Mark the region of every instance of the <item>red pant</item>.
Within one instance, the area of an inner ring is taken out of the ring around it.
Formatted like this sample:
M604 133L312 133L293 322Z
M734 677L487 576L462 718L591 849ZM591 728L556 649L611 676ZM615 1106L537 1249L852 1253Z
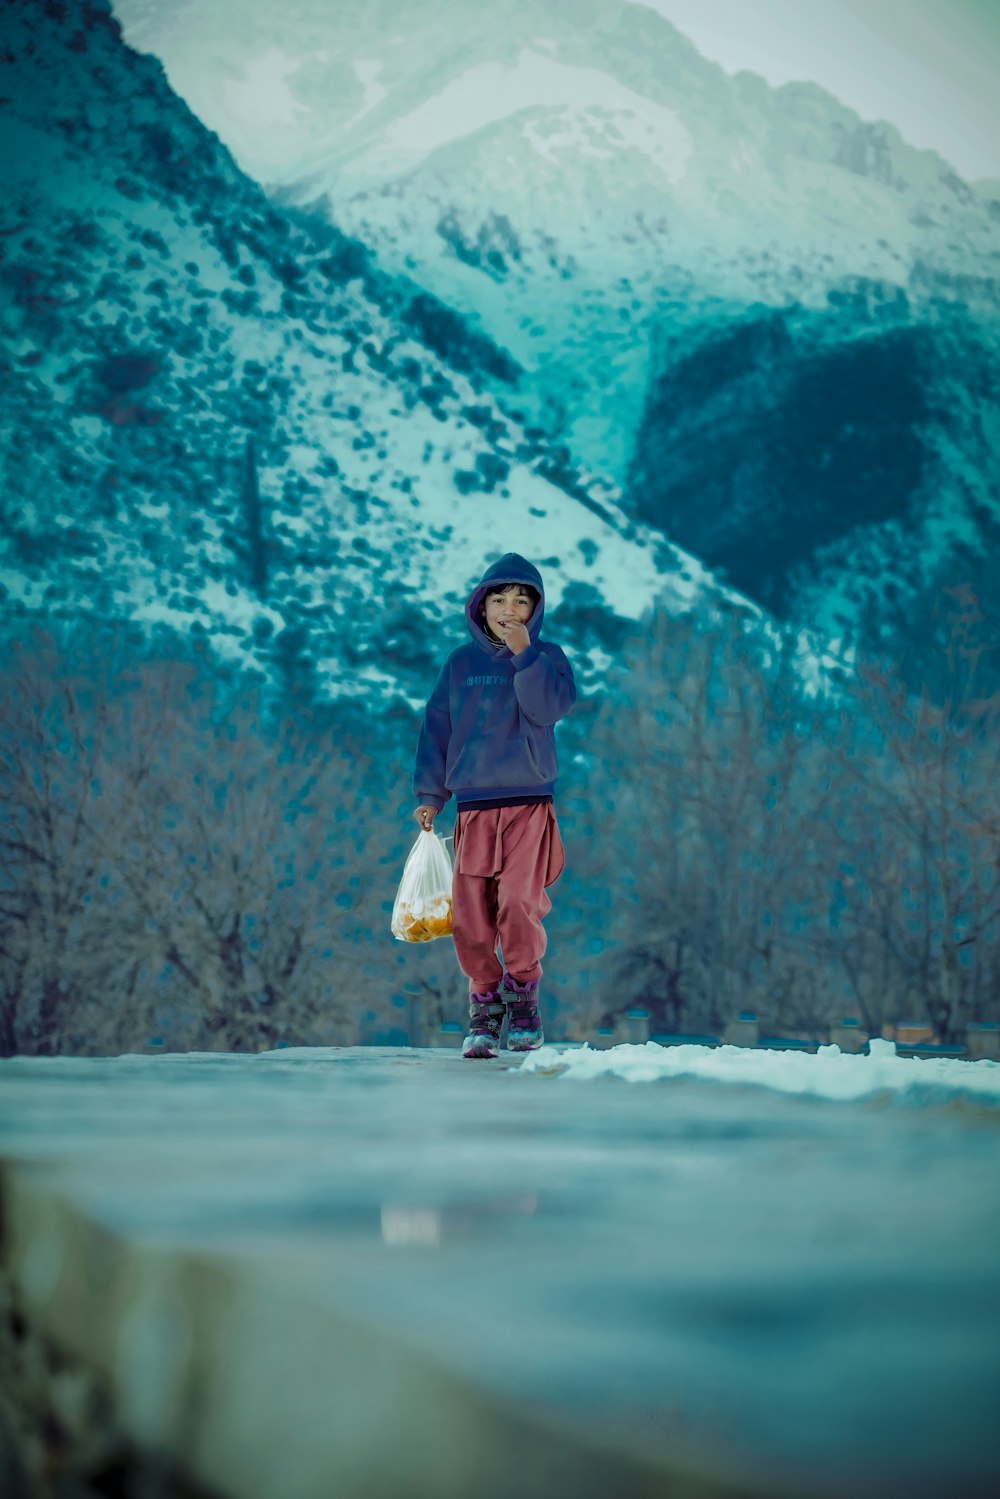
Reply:
M547 941L541 920L552 908L544 889L555 881L564 869L564 851L553 807L548 803L458 812L454 835L453 934L459 965L470 980L470 991L487 992L497 986L505 970L521 984L538 978L542 971L540 961ZM498 941L502 952L503 967L497 956Z

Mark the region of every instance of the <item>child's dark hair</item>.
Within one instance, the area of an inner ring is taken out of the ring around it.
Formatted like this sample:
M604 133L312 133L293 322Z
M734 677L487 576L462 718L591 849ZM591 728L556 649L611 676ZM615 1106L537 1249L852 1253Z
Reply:
M478 609L481 625L486 635L494 644L501 645L505 644L492 631L486 621L486 599L491 593L504 592L512 588L527 595L532 600L533 614L541 598L540 591L533 585L529 583L505 583L487 588L479 602Z

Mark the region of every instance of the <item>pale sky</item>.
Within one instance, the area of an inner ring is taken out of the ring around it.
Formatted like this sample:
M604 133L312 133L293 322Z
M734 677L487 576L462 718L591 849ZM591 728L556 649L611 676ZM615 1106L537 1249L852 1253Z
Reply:
M762 75L772 84L807 80L819 83L869 121L884 118L897 126L911 145L937 150L968 180L1000 177L1000 0L638 0L659 11L689 37L701 52L731 72L747 69Z

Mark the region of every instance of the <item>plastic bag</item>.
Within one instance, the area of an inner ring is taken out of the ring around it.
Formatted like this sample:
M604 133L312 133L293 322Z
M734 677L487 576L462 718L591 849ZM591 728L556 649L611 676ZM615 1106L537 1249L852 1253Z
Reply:
M398 940L411 942L426 941L452 934L452 866L444 841L430 830L421 829L407 858L392 912L391 931Z

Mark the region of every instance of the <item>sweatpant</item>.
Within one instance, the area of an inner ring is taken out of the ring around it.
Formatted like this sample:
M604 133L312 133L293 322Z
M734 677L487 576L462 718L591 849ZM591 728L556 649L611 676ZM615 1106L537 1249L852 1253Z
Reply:
M547 940L542 921L552 905L544 890L560 876L566 859L553 807L551 803L458 811L454 833L453 936L459 965L470 981L470 992L489 992L497 987L505 970L520 984L539 979Z

